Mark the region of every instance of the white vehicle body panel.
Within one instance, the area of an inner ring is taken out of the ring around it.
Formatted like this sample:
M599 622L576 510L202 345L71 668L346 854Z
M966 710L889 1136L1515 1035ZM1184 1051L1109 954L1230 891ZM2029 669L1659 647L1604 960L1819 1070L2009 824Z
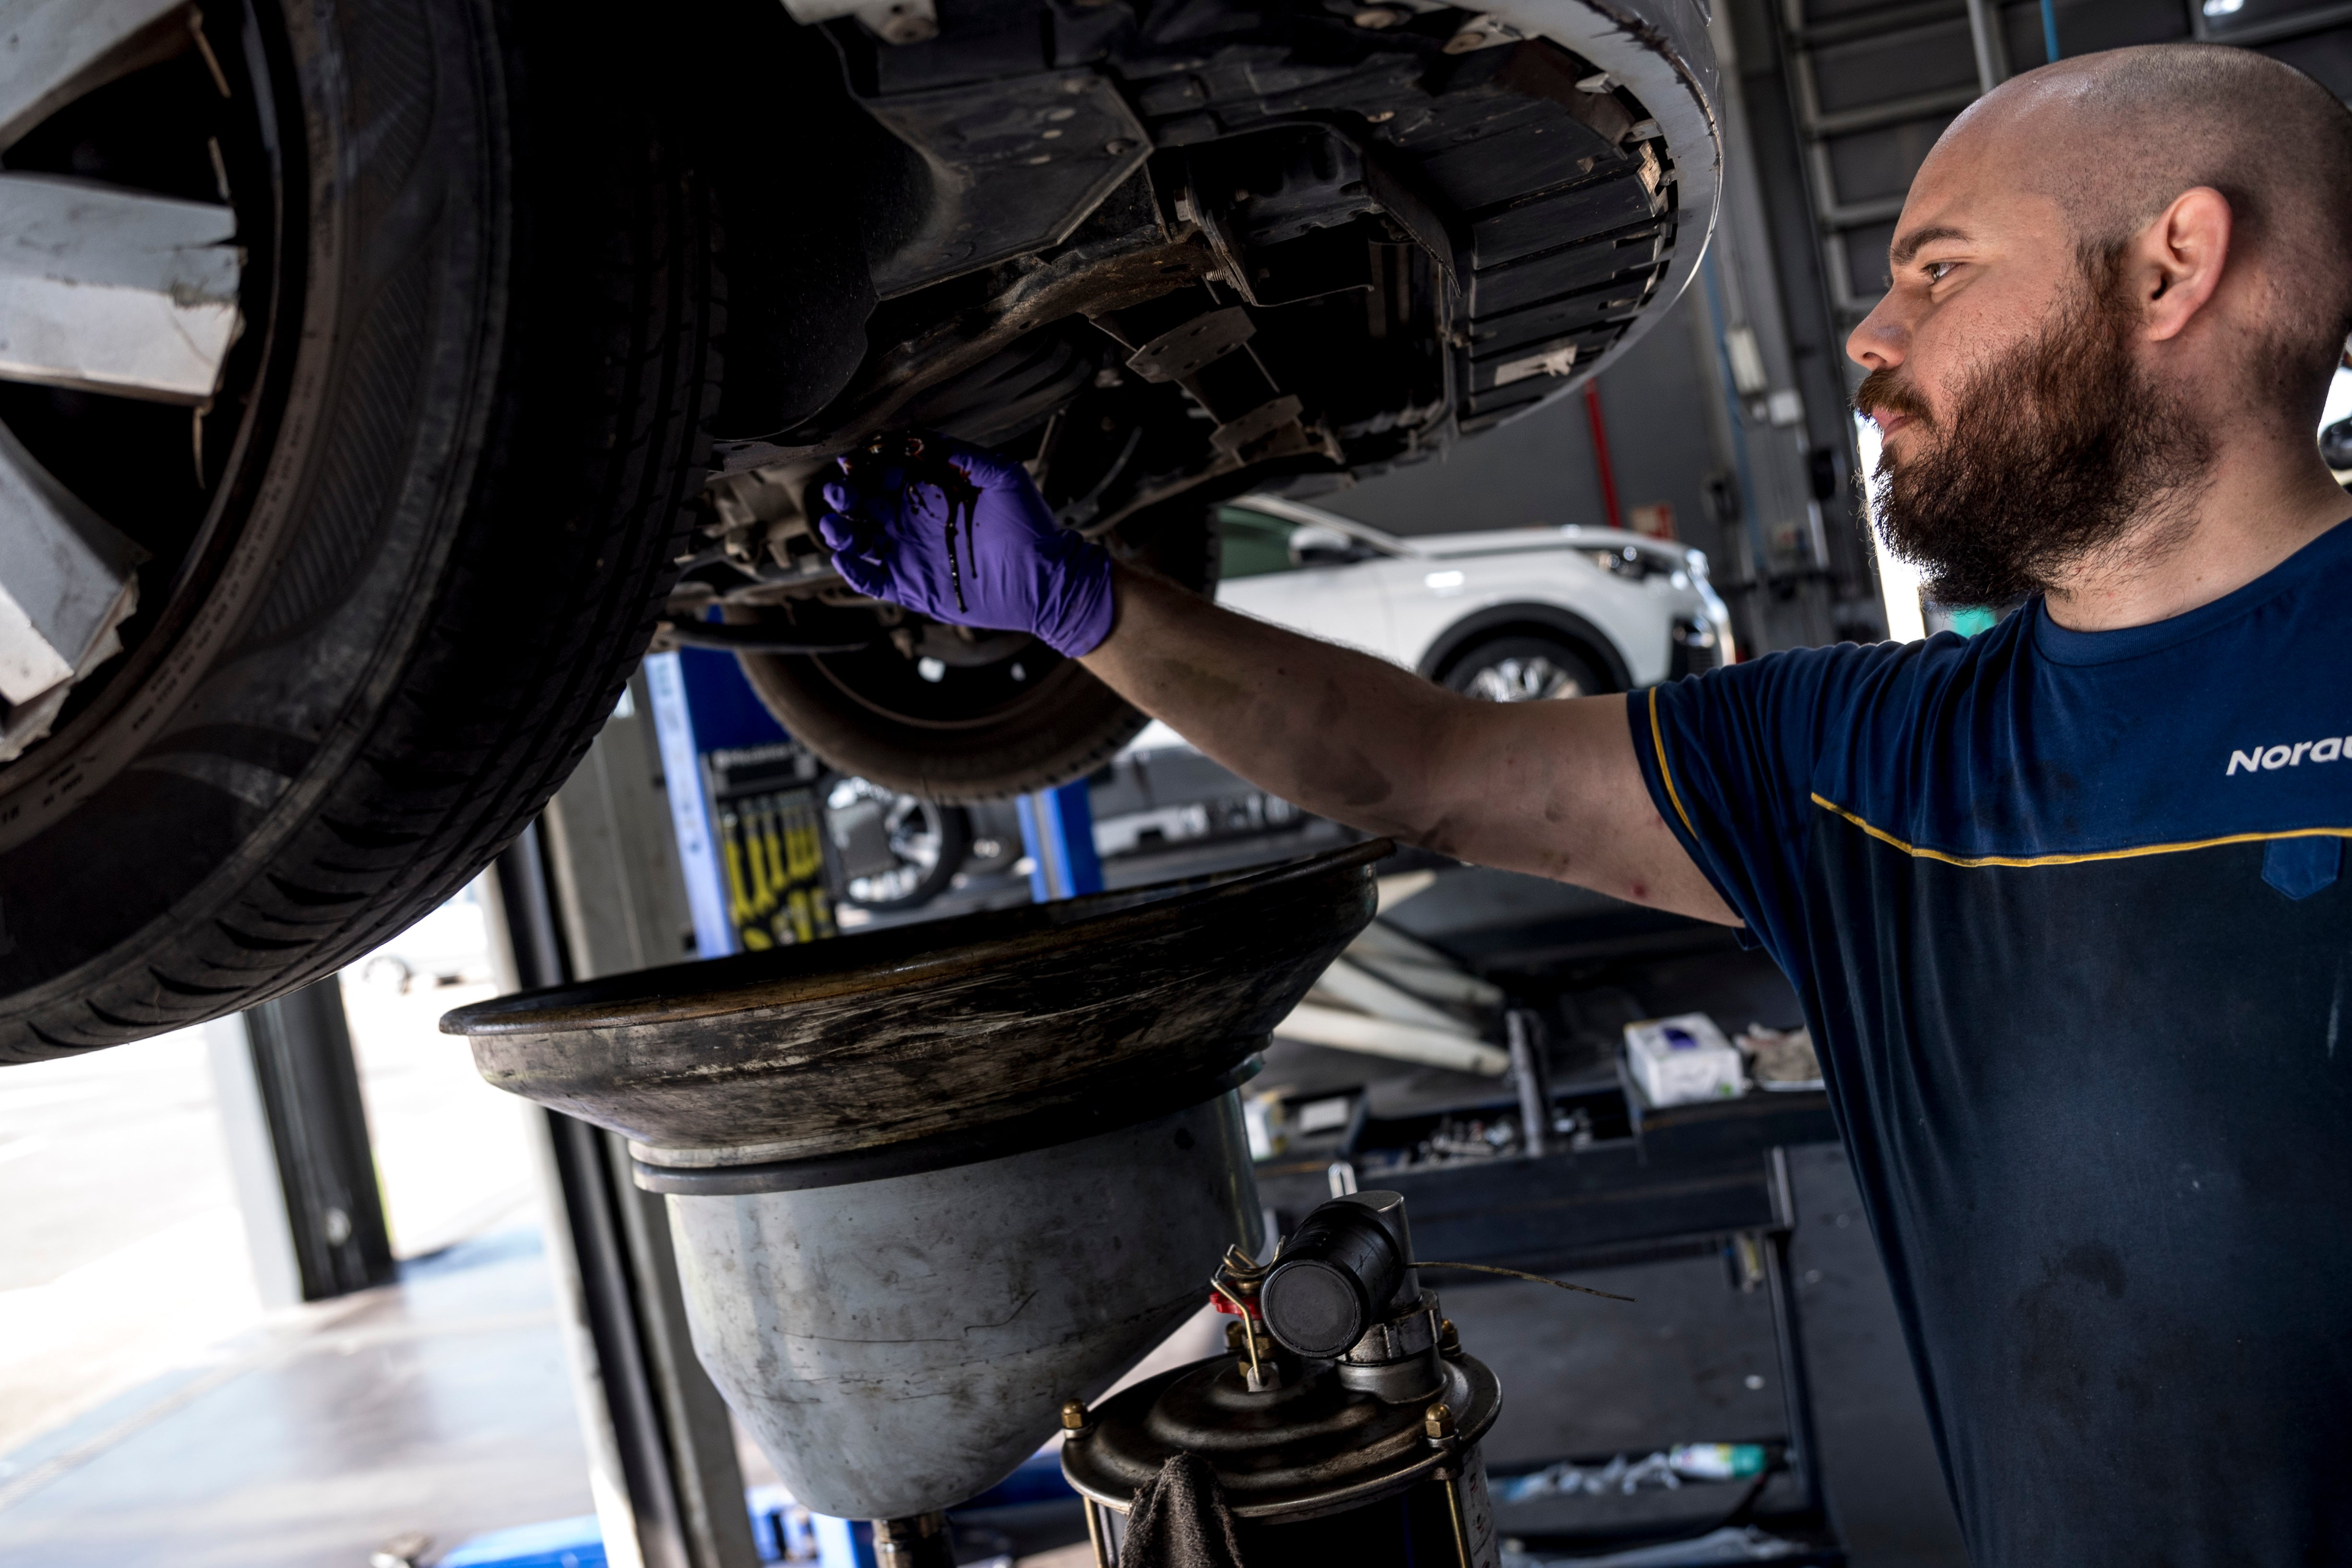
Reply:
M1382 560L1340 566L1315 567L1248 578L1218 586L1218 603L1256 618L1406 664L1397 656L1391 609L1394 591L1381 570L1399 563Z
M1706 619L1728 645L1728 612L1705 580L1704 557L1674 545L1622 530L1568 526L1399 538L1308 506L1271 497L1250 496L1232 504L1275 518L1345 532L1381 553L1351 565L1309 568L1220 583L1218 602L1324 640L1346 643L1417 670L1443 636L1474 615L1507 605L1534 604L1566 611L1606 636L1635 688L1667 679L1672 661L1672 628L1677 621ZM1628 548L1670 558L1679 569L1634 580L1595 563L1593 553ZM1374 615L1364 601L1375 593L1386 602L1386 615Z
M1622 658L1633 685L1647 685L1665 678L1671 655L1669 623L1677 608L1686 616L1700 610L1695 596L1667 590L1664 578L1637 583L1612 576L1579 552L1559 549L1529 550L1523 541L1517 549L1445 554L1398 564L1411 568L1395 585L1397 633L1401 643L1420 653L1433 644L1443 633L1474 613L1507 605L1533 603L1553 605L1577 614L1604 633Z
M1375 552L1362 561L1267 572L1219 583L1216 601L1228 608L1314 637L1351 646L1415 671L1429 670L1431 653L1473 616L1523 606L1568 613L1605 639L1634 689L1667 679L1673 672L1674 627L1696 620L1708 623L1724 651L1731 648L1728 612L1706 580L1704 556L1680 546L1617 529L1567 527L1469 532L1405 538L1299 503L1255 494L1230 504L1271 518L1343 533ZM1611 570L1593 557L1629 549L1644 553L1657 569L1639 580ZM1145 752L1186 744L1172 729L1155 720L1127 748ZM1486 637L1473 632L1458 649L1465 653Z

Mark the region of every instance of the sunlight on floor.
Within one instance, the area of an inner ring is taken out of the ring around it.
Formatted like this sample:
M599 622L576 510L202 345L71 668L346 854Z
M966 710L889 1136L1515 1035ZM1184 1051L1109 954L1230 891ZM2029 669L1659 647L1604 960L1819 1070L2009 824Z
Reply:
M229 1343L268 1320L257 1290L223 1138L211 1052L243 1049L241 1026L234 1019L117 1048L0 1071L0 1489L8 1484L10 1451L156 1379L213 1365ZM491 1088L475 1073L465 1040L437 1032L441 1013L492 995L480 921L426 918L445 938L407 969L365 959L344 973L342 989L394 1251L404 1260L424 1257L491 1230L535 1223L535 1178L526 1103ZM436 984L435 972L457 972L470 983Z

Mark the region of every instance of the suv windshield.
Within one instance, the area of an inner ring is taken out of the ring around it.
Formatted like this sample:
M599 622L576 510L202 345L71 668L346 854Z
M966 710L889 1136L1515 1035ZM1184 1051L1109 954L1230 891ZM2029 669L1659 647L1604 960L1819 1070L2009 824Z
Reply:
M1219 507L1216 518L1220 538L1220 575L1223 581L1292 570L1297 566L1289 548L1290 536L1297 525L1236 506Z

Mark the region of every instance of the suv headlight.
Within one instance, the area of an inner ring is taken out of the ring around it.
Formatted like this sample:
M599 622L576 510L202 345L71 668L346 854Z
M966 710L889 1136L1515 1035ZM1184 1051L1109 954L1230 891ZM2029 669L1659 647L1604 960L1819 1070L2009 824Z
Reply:
M1653 553L1627 544L1622 548L1590 549L1583 552L1595 565L1616 575L1636 581L1668 574L1676 568Z

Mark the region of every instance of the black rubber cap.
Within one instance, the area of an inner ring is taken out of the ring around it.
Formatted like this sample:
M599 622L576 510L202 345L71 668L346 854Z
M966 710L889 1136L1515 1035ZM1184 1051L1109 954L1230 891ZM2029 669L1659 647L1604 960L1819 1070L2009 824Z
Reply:
M1267 1326L1277 1341L1299 1354L1318 1358L1335 1358L1355 1343L1368 1328L1370 1313L1358 1282L1342 1269L1320 1260L1302 1260L1278 1268L1262 1288L1261 1309Z
M1288 1242L1261 1289L1260 1306L1267 1328L1276 1341L1297 1354L1327 1360L1345 1353L1372 1325L1374 1312L1398 1291L1405 1263L1384 1227L1360 1204L1334 1200L1313 1210Z

